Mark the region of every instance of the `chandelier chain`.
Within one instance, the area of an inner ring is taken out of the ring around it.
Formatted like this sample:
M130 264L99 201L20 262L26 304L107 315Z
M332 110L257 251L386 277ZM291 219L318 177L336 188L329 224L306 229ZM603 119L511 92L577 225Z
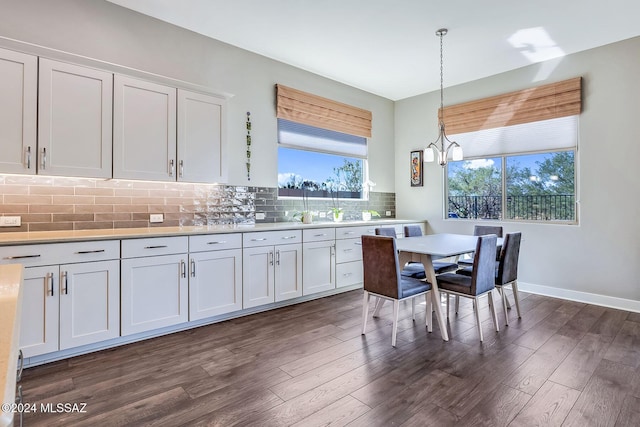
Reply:
M444 107L443 98L444 100L443 91L443 39L444 33L440 31L439 37L440 35L440 99L441 103L440 108L440 121L443 122L444 120Z

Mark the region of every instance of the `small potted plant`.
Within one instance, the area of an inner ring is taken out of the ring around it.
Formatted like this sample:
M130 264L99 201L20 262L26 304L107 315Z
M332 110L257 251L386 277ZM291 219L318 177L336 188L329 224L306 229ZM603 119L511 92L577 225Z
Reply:
M373 210L364 210L366 211L362 211L362 219L365 221L369 221L373 218L371 217L380 217L380 215L377 211Z
M331 188L331 195L332 203L333 207L331 207L330 212L332 215L334 222L339 222L343 220L343 216L344 214L343 210L339 205L339 194L340 186L339 182L333 182Z
M367 191L367 209L362 211L362 219L365 221L370 221L374 217L380 217L380 215L377 211L369 209L369 205L371 196L371 192L372 188L377 184L373 182L368 179L363 185Z
M302 196L303 204L303 210L301 213L301 220L303 224L311 224L313 219L313 215L309 208L309 204L308 195L309 187L313 187L313 183L305 180L302 184L302 188L303 192Z

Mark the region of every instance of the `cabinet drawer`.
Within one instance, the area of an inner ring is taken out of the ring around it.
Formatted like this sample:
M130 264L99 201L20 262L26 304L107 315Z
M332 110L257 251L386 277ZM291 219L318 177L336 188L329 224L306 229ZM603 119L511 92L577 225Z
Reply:
M352 262L344 263L336 265L336 288L357 284L363 282L363 266L362 261L354 261Z
M376 226L372 225L370 226L362 226L346 227L342 227L336 228L336 239L347 239L352 238L359 237L363 235L374 235Z
M243 233L243 248L264 246L280 244L302 243L302 234L301 230L289 230L287 231L273 231L257 232Z
M122 258L133 258L151 256L185 253L188 252L188 236L180 236L178 237L162 237L139 239L134 239L122 240Z
M120 257L120 247L118 240L111 240L107 241L97 241L28 245L10 246L0 247L0 264L11 264L18 263L22 264L26 267L44 265L50 265L66 263L73 263L119 259Z
M319 228L317 229L307 229L303 230L303 242L309 242L335 240L335 228Z
M341 263L362 260L362 246L361 239L359 236L358 238L346 239L336 241L336 263Z
M189 252L200 252L216 250L233 249L237 249L242 248L242 234L236 233L232 234L219 234L203 235L189 236Z

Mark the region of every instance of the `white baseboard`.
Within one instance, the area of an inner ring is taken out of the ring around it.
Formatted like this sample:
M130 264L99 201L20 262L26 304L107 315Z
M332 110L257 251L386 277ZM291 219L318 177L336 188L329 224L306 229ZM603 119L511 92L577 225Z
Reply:
M574 301L597 305L617 309L634 312L640 312L640 301L584 292L528 283L518 281L518 287L520 291L536 294L564 299Z

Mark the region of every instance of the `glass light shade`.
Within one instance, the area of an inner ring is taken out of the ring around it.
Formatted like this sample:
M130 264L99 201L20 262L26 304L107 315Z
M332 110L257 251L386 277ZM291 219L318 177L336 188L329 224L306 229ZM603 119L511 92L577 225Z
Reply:
M458 146L454 146L452 150L452 160L455 161L459 161L463 160L463 152L462 147Z
M432 162L435 160L433 148L429 147L425 149L424 150L424 162Z

